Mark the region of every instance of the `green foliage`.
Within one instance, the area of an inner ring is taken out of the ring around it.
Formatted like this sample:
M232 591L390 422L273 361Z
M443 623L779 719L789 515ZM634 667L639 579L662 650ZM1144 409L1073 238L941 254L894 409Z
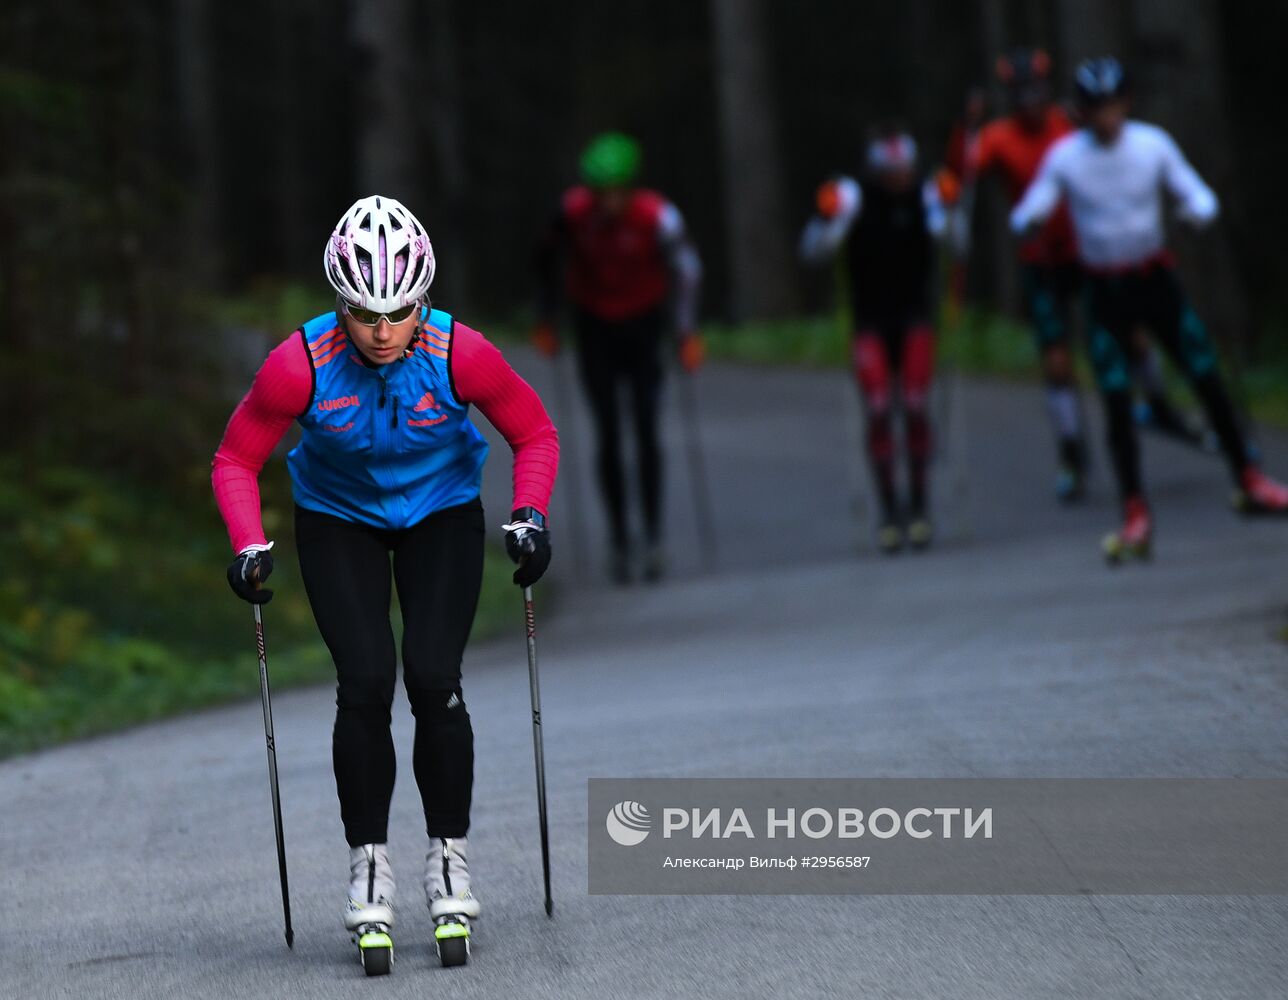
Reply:
M15 526L0 543L0 756L253 694L259 690L250 609L231 594L224 578L229 546L207 494L204 508L178 502L170 495L62 463L22 471L16 458L0 458L0 520ZM291 551L288 487L279 469L264 476L265 519L282 550L271 581L276 596L265 612L274 687L325 681L332 675L329 657L316 632ZM518 620L515 592L503 554L489 551L476 638Z
M732 326L715 325L706 330L709 353L713 358L759 364L798 364L834 368L850 364L849 323L836 316L828 318L816 317ZM941 326L938 344L938 363L964 372L991 377L1032 380L1041 375L1034 340L1026 325L984 310L967 309L956 326ZM1246 367L1237 365L1228 357L1223 367L1232 392L1255 421L1269 426L1288 427L1288 349L1264 346ZM1189 392L1177 372L1168 370L1169 387L1181 397ZM1078 364L1083 385L1094 384L1084 357L1079 357ZM1269 343L1283 343L1283 337L1265 338Z
M1027 326L978 309L964 310L960 323L954 328L948 328L941 334L939 354L942 362L967 372L1011 378L1034 378L1039 374L1038 361L1033 335Z
M0 108L22 120L25 125L65 126L79 123L79 116L83 109L82 94L74 85L43 79L38 75L9 67L0 67Z
M1283 427L1288 426L1288 347L1264 350L1260 356L1242 372L1235 388L1246 406L1257 419L1267 424ZM1277 344L1283 344L1283 339L1278 339Z
M335 295L321 279L307 283L287 282L264 278L251 283L247 290L236 296L223 295L195 303L195 311L216 328L248 328L268 331L280 340L306 320L335 309Z
M801 364L823 366L837 366L843 364L848 356L848 335L841 335L834 320L814 317L795 320L751 323L736 326L716 325L704 329L709 355L715 358L767 364Z
M811 317L771 322L752 323L736 326L714 325L705 330L709 352L712 357L745 362L771 364L798 364L831 367L850 364L850 323L839 315L831 317ZM939 359L971 372L1020 377L1036 374L1036 360L1031 336L1023 325L1006 321L979 311L967 311L955 329L942 331L939 338Z

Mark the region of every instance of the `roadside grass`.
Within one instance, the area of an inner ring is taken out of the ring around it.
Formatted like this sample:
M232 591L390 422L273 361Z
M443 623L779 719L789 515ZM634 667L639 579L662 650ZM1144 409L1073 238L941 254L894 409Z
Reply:
M711 325L704 330L710 358L753 364L843 367L850 363L850 336L847 322L835 316L738 325ZM970 374L997 378L1032 381L1041 377L1036 350L1028 326L982 310L966 310L957 324L941 324L937 347L937 365ZM1279 346L1277 339L1252 361L1237 365L1227 348L1223 367L1230 389L1241 407L1257 423L1280 428L1288 427L1288 346ZM1169 386L1181 399L1189 396L1184 381L1169 365L1166 370ZM1082 385L1095 385L1084 356L1077 359Z
M202 506L64 463L23 468L9 456L0 460L0 519L14 526L0 541L0 757L257 694L258 674L251 609L232 595L223 574L230 557L227 540L211 500ZM326 681L333 675L328 653L318 636L291 551L289 487L279 461L264 476L265 524L282 551L270 583L276 594L264 612L270 674L275 690ZM518 599L504 554L489 547L474 638L489 636L519 620Z

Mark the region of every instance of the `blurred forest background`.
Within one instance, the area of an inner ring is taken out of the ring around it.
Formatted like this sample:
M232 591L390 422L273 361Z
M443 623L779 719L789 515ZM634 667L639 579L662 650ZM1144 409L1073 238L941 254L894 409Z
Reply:
M1179 240L1189 287L1222 342L1266 369L1283 357L1288 214L1282 176L1288 145L1280 104L1288 86L1288 3L1265 0L927 0L875 3L834 0L650 0L457 3L441 0L8 0L0 14L0 405L8 432L0 463L0 513L6 522L0 591L0 750L30 744L41 727L69 734L113 724L60 706L58 685L126 693L183 659L221 656L243 612L222 588L226 548L208 492L208 464L232 403L270 345L330 302L318 264L330 227L356 196L379 191L402 199L429 228L439 261L434 300L486 329L520 327L532 301L532 242L574 174L578 150L598 129L631 131L645 144L645 180L680 205L706 263L705 319L714 324L797 323L828 308L827 276L805 276L793 253L817 183L834 171L856 169L866 127L892 115L908 121L933 169L971 85L986 87L994 114L1005 106L990 70L998 54L1018 45L1042 45L1053 55L1057 95L1068 95L1071 68L1082 56L1119 53L1135 76L1138 114L1170 128L1221 197L1225 213L1215 231ZM1012 310L1014 279L997 194L982 198L971 297L984 310ZM285 532L286 487L275 479L265 485L270 529ZM287 605L292 637L312 637L306 609ZM215 609L194 629L192 602Z
M1201 241L1200 298L1253 336L1279 313L1288 213L1281 177L1287 141L1278 125L1288 74L1278 43L1288 32L1288 4L1271 0L906 0L900 3L632 0L541 5L511 0L468 5L444 0L169 0L21 0L6 5L0 24L3 155L0 167L0 290L8 347L43 343L50 328L89 337L113 336L122 362L140 378L165 353L191 357L193 322L219 320L218 301L292 281L318 286L321 245L338 215L357 195L379 190L401 198L428 224L440 261L435 297L481 320L508 317L529 303L532 238L575 173L576 153L594 131L611 127L633 132L646 146L646 180L672 197L684 211L708 265L708 313L733 319L791 315L817 302L804 295L791 249L816 184L831 171L855 167L865 127L892 114L909 122L933 166L970 84L987 85L996 111L1004 103L989 71L998 53L1021 43L1045 46L1055 58L1057 93L1067 93L1071 66L1086 54L1119 53L1135 73L1139 114L1169 127L1218 191L1226 209L1221 231ZM1005 273L983 254L979 289L990 296Z

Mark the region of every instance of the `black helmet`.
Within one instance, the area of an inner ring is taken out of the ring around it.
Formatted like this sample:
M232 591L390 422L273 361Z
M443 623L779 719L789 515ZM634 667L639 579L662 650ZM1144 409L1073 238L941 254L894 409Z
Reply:
M1119 60L1113 57L1101 57L1086 60L1079 65L1075 73L1075 88L1079 102L1086 106L1095 106L1125 96L1128 91L1128 82L1126 74Z
M1051 68L1051 61L1049 56L1044 50L1038 49L1019 48L998 58L995 67L998 78L1002 83L1010 87L1021 87L1048 80Z

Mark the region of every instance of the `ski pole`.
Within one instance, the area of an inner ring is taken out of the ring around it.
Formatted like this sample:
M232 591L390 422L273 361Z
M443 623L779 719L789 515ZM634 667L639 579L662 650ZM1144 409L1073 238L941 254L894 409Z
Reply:
M971 127L969 122L965 122L963 132L963 150L962 179L957 204L949 216L948 237L950 260L948 271L948 285L943 314L945 328L956 332L961 325L972 251L972 237L971 230L977 186L979 178L976 161L981 129L978 125Z
M527 653L529 670L534 752L545 899L544 906L547 916L552 916L553 905L551 891L551 886L543 742L535 633L535 619L531 586L523 588Z
M700 543L707 570L715 569L717 557L708 481L702 449L696 399L692 383L692 376L685 374L680 377L680 400L686 434L686 449L690 473L690 480Z
M255 604L254 611L261 691L265 730L269 776L283 906L286 944L293 950L293 932L291 920L287 871L272 716L270 692L261 605Z
M841 408L846 437L846 466L849 483L850 512L857 524L868 520L868 496L862 460L864 450L862 429L865 419L858 388L854 383L852 355L855 327L850 297L847 256L843 245L833 259L833 280L836 302L834 317L836 334L846 363L846 376Z

